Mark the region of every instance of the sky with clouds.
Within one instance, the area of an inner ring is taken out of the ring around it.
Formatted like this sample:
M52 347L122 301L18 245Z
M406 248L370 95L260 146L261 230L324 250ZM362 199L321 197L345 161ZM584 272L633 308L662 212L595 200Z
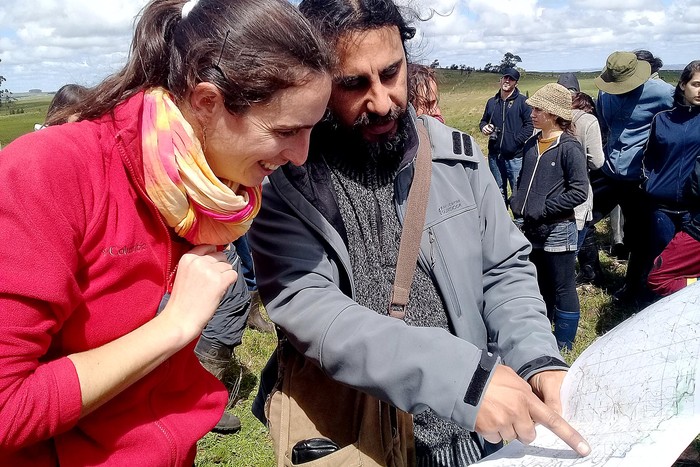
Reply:
M700 0L400 0L403 4L410 3L425 19L432 8L436 13L428 20L416 23L418 31L412 49L414 58L426 64L438 59L441 65L462 64L479 68L488 63L498 63L507 51L521 56L521 68L539 71L600 70L611 51L644 48L661 57L666 65L684 65L700 56ZM0 10L0 74L7 79L3 87L17 93L37 88L51 92L69 81L91 86L122 67L127 57L135 17L147 0L1 0Z

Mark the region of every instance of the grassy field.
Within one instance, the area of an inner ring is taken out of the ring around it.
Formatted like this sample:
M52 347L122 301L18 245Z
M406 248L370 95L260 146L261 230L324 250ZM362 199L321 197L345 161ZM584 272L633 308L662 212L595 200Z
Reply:
M226 377L231 386L240 378L240 390L233 402L232 412L241 418L244 427L239 433L227 436L209 434L200 442L196 465L202 467L226 466L247 467L271 467L275 465L271 446L266 429L251 415L250 408L257 389L259 373L276 345L273 336L246 329L242 345L235 350L236 357L230 366ZM605 287L584 286L578 289L582 310L577 338L572 352L566 353L565 357L570 363L595 339L638 310L617 305L611 298L611 293L621 286L626 264L610 258L605 247L609 245L609 236L604 223L599 226L598 236L603 248L601 259L605 272ZM441 99L440 104L447 123L474 136L485 153L487 138L481 135L478 126L487 99L496 93L499 75L474 72L469 75L457 71L439 70ZM16 104L25 108L25 114L8 115L6 109L0 109L0 143L4 146L13 139L24 133L32 131L34 123L42 122L50 97L45 97L38 99L25 99ZM529 95L546 83L556 81L558 74L524 72L519 85L522 93ZM578 77L583 91L595 96L597 92L593 82L596 73L579 73ZM668 81L675 83L678 73L671 72L662 76Z
M243 371L240 399L232 411L243 420L243 428L240 433L229 436L209 434L200 443L197 465L203 467L223 466L238 467L273 467L275 463L266 431L249 411L255 393L260 368L275 345L274 339L255 331L246 330L242 346L236 350L237 360L230 369L232 374ZM591 342L638 310L618 305L612 301L611 294L622 286L626 265L608 256L605 248L609 246L609 236L606 224L598 225L598 235L603 248L601 259L605 274L605 288L585 286L578 289L582 312L577 338L573 350L564 356L571 363ZM462 74L458 71L439 70L440 91L441 95L440 105L447 123L474 136L485 153L487 140L480 132L478 127L487 99L494 95L498 87L499 75L482 73ZM524 73L519 84L522 93L531 94L545 84L556 81L558 75L547 73ZM595 97L597 93L593 80L597 73L577 74L583 91ZM675 82L676 77L665 78L670 82Z
M46 94L41 94L20 99L8 105L4 103L0 110L0 145L4 147L16 138L26 133L33 131L35 124L44 122L48 106L53 96ZM22 110L22 113L15 113Z

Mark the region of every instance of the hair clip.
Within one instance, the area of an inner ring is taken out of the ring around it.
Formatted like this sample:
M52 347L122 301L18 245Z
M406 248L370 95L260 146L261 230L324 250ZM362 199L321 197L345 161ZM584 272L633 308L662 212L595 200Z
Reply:
M225 37L222 43L222 47L217 62L213 66L221 72L221 69L219 68L220 62L222 58L227 41L228 38L230 33L230 28L226 33Z
M181 17L182 19L186 18L193 9L199 2L199 0L188 0L187 2L183 4L182 8Z

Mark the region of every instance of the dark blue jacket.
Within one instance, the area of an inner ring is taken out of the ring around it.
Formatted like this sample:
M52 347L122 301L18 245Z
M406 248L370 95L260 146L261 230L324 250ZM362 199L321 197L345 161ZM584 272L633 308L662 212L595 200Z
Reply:
M683 230L692 236L695 240L700 241L700 154L696 154L693 167L687 180L684 187L685 188L684 195L688 203L691 216L691 221L687 224L683 226Z
M500 130L496 138L489 138L488 147L488 156L510 159L523 156L522 151L524 144L533 133L533 124L531 118L531 107L525 103L526 97L522 95L516 87L511 95L505 101L501 99L499 90L496 95L488 100L480 124L480 129L490 123Z
M671 110L659 112L653 119L650 136L644 152L643 164L646 177L644 187L654 203L673 209L685 210L689 206L683 192L686 182L692 171L696 159L700 154L700 106L678 105Z

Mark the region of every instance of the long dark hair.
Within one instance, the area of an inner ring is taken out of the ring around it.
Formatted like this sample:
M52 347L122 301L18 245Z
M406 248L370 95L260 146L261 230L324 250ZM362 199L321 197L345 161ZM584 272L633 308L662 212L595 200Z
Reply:
M408 96L409 100L417 110L419 108L428 109L431 90L431 83L435 82L437 86L437 77L434 69L427 66L413 63L409 63L407 67L408 71ZM439 96L435 95L435 99L439 100Z
M700 60L694 60L687 65L682 72L679 78L679 80L674 93L674 99L677 105L684 105L684 92L681 88L681 85L687 85L692 78L695 72L700 72Z
M561 117L557 116L554 117L556 117L555 122L563 132L567 133L570 135L574 135L575 129L574 125L571 120L567 120Z
M659 57L655 57L650 51L642 49L633 51L638 60L645 61L649 63L651 67L651 72L652 74L657 72L661 69L663 65L663 61Z
M572 109L578 109L593 115L598 118L594 100L591 96L583 92L577 92L572 95Z
M154 87L164 87L173 95L176 102L181 103L192 89L200 82L212 82L222 93L226 107L230 112L240 114L254 104L268 101L277 91L304 83L312 72L330 72L331 61L328 49L309 23L294 6L284 0L194 0L194 6L186 17L182 16L184 0L151 0L141 12L135 30L128 61L123 69L90 90L80 104L57 113L54 118L65 118L62 113L78 114L79 120L96 118L112 110L116 105L142 90Z
M47 112L46 121L50 120L54 120L53 124L57 124L66 122L67 118L59 122L55 121L54 115L65 108L79 104L87 93L89 89L81 85L70 83L72 84L67 84L58 89L49 105Z
M300 11L318 28L326 41L334 48L341 35L355 31L365 31L390 26L396 26L399 30L406 51L406 42L415 36L415 28L409 26L407 19L417 18L417 14L408 8L401 9L391 0L302 0L299 6Z

